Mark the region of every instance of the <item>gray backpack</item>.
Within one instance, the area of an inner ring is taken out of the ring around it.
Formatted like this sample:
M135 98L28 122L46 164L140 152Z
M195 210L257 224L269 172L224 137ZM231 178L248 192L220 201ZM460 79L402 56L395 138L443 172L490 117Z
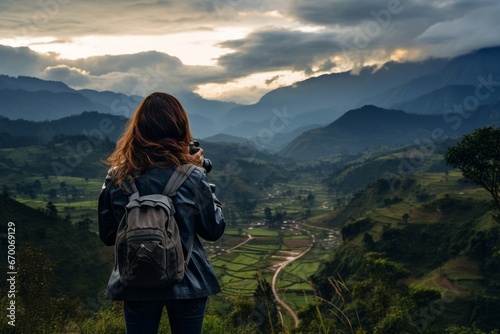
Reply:
M190 164L183 166L183 170L177 168L167 183L162 194L154 194L141 196L131 176L129 176L124 184L129 196L129 202L126 207L124 215L118 226L115 248L115 267L119 271L120 281L123 286L144 287L152 287L180 282L184 276L184 271L188 264L192 252L193 236L187 246L188 252L184 257L181 240L177 223L174 217L175 209L170 197L174 195L179 187L197 166Z

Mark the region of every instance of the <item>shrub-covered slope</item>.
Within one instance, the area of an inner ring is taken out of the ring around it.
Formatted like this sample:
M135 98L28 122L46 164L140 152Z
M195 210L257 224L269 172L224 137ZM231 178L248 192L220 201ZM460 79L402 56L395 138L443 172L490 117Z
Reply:
M454 324L477 327L486 330L500 328L500 321L496 315L500 313L500 257L496 248L500 238L500 225L494 220L491 210L489 195L485 191L466 182L458 172L444 173L420 173L414 175L396 176L379 179L357 193L346 208L329 221L333 225L342 226L343 243L312 279L319 294L328 300L336 300L338 291L332 283L332 277L342 277L350 287L370 286L373 282L373 252L385 260L374 260L379 264L385 261L402 265L408 272L403 281L405 287L439 291L440 297L429 300L416 310L409 307L408 323L415 327L425 319L426 328L441 331ZM352 292L351 310L357 306L363 320L371 319L368 313L363 316L363 306L367 299L359 299L359 294ZM405 309L399 304L407 298L412 301L411 294L399 295L387 304ZM388 305L381 322L396 315ZM433 312L432 317L426 318L417 312ZM398 285L398 280L389 280L384 283Z

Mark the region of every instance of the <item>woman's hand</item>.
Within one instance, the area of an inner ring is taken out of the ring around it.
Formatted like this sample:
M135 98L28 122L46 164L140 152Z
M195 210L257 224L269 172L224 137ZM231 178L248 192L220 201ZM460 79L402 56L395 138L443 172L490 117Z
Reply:
M199 149L193 156L195 157L196 163L198 166L203 167L203 163L204 159L203 154L203 150L204 149L200 148Z

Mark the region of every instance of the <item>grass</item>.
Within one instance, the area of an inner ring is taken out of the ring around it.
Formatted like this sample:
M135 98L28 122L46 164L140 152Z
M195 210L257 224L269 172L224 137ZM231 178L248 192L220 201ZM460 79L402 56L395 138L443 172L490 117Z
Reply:
M247 227L246 229L245 227L244 232L251 235L255 237L278 237L277 232L278 231L265 228L254 228L250 230Z
M221 298L231 298L239 295L252 296L257 286L256 275L259 270L270 284L277 266L293 256L299 255L307 248L311 241L311 237L303 232L277 229L270 229L261 226L250 229L242 228L243 233L249 233L254 238L241 246L229 252L225 252L221 249L228 249L242 242L247 237L240 237L238 227L229 227L221 240L210 245L209 252L213 255L217 253L211 260L223 288ZM322 261L326 259L331 250L323 246L333 241L325 238L325 231L308 227L309 233L316 234L316 239L321 241L304 256L288 264L281 272L277 281L277 288L281 296L296 312L306 304L308 299L304 298L304 294L312 298L313 290L308 282L309 278L319 267ZM214 248L222 244L226 245L224 247Z
M311 209L310 215L314 216L326 214L332 210L333 199L327 192L326 188L316 176L305 174L300 177L295 178L286 183L276 183L267 193L266 199L259 203L253 213L256 216L262 216L265 208L269 207L273 213L277 210L286 211L287 215L285 219L293 219L297 220L304 217L306 210ZM314 201L312 207L304 202L307 197L310 193L314 195Z
M411 284L428 288L434 288L438 290L443 294L450 294L450 292L460 298L466 298L476 294L480 294L484 292L483 282L484 278L479 274L479 269L476 263L464 257L457 257L442 265L442 266L431 271L419 279L411 280Z
M445 327L452 323L460 325L468 325L465 315L470 315L471 311L474 307L473 303L476 296L484 293L484 279L478 272L478 268L476 263L464 257L458 257L449 261L439 268L434 269L418 279L410 279L410 285L436 289L440 292L441 296L440 300L432 303L434 313L439 316L434 320L438 326Z
M308 286L301 290L298 286L294 289L286 289L282 290L283 300L293 309L297 311L301 309L309 303L313 302L315 299L313 290Z
M14 189L31 185L38 183L39 185L34 197L24 194L14 197L17 201L35 209L41 210L45 210L48 202L52 202L55 206L60 216L65 217L69 215L71 221L75 223L85 218L91 219L92 223L90 227L93 231L97 231L97 201L101 188L103 180L93 179L87 179L79 177L65 176L58 177L54 176L33 175L25 176L21 180L16 176L10 175L3 179L2 185ZM50 196L48 192L52 190L56 196Z

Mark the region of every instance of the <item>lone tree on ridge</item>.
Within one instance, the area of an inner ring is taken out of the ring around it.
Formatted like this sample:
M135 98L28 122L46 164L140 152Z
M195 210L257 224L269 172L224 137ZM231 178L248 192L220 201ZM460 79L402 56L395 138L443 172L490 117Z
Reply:
M485 127L477 129L473 132L464 136L460 142L455 146L449 148L445 154L445 159L446 163L460 170L465 178L474 183L481 186L490 193L493 198L497 213L497 218L500 218L500 128Z

